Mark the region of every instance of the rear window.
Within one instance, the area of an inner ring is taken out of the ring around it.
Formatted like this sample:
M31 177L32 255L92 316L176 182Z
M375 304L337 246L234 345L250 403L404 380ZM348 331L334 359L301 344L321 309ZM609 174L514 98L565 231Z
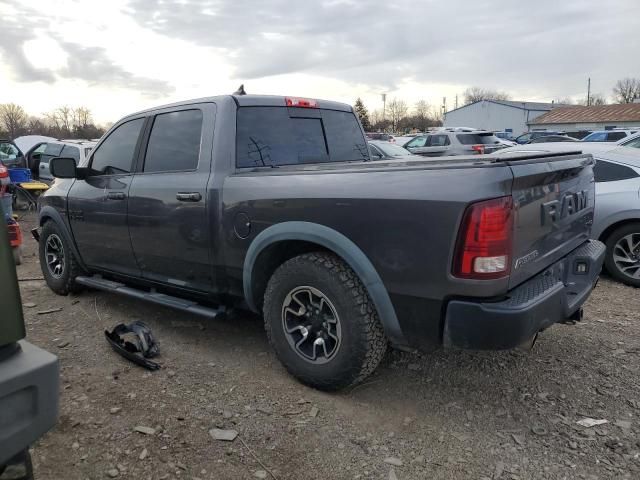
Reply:
M492 134L460 134L455 135L462 145L475 145L480 144L489 145L499 143L499 139Z
M631 168L626 166L597 159L596 164L593 168L595 180L597 183L624 180L640 176Z
M275 166L346 161L361 161L369 158L368 151L359 123L353 113L329 110L309 109L308 113L301 109L291 109L284 107L240 107L237 116L236 153L236 166L241 167Z

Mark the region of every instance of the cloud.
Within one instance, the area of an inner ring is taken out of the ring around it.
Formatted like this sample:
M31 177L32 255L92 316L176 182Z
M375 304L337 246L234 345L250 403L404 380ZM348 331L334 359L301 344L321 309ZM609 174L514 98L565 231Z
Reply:
M3 14L3 24L0 30L0 51L5 64L11 71L18 82L40 82L53 83L58 79L82 80L92 85L96 85L137 90L147 97L158 97L173 92L174 88L166 81L135 75L116 63L110 56L106 48L94 46L87 46L64 40L63 33L55 30L53 26L56 22L27 7L17 6L10 16ZM38 68L33 65L25 53L24 47L26 43L39 37L56 42L66 55L66 65L54 69Z
M54 81L54 76L51 71L34 67L25 56L23 49L25 43L35 38L34 29L37 25L27 17L23 18L20 23L14 18L7 18L3 15L2 25L0 28L0 51L4 63L11 68L17 80L21 82L35 82L39 81L50 82Z
M101 47L90 47L64 41L59 39L59 46L68 53L67 65L57 72L63 77L68 78L82 79L92 85L99 85L136 90L149 97L158 97L173 92L175 88L165 81L135 75L114 63L110 58L106 49Z
M404 80L414 80L425 83L471 84L506 89L517 88L521 90L544 88L554 95L582 88L587 76L591 74L611 83L628 72L630 57L623 52L636 51L640 45L640 36L636 35L637 2L633 0L613 0L604 8L602 2L577 0L542 0L531 5L499 0L478 2L391 0L373 2L353 1L308 2L285 0L184 0L178 3L164 0L130 0L126 10L141 26L171 37L185 40L224 52L235 67L234 76L241 80L298 72L329 76L350 82L394 89Z

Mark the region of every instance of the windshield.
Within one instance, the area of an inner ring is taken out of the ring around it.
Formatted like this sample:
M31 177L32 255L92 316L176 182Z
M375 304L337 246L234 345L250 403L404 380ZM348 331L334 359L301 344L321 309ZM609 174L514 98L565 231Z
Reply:
M393 157L398 157L410 155L412 154L409 151L402 147L395 144L389 143L384 145L376 144L376 147L381 150L382 150L385 155Z
M11 165L17 163L17 160L20 155L20 151L16 146L11 143L7 142L0 142L0 161L6 165Z

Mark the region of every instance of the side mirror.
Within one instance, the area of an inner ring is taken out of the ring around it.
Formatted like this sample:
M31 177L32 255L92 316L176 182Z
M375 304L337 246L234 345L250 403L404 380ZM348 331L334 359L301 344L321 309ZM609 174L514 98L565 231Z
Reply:
M68 157L57 157L49 160L49 169L52 176L58 178L77 178L76 165L75 159Z

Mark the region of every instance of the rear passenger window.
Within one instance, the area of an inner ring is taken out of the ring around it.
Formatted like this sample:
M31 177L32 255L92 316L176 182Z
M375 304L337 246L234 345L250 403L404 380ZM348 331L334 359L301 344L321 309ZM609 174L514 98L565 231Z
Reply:
M322 115L330 156L332 161L361 161L368 158L368 154L360 126L354 114L350 112L327 110L323 110ZM387 134L386 141L391 137Z
M430 141L429 146L432 147L437 147L446 146L450 144L450 143L449 139L447 135L431 135L430 137Z
M148 142L143 171L148 172L159 172L189 170L193 170L197 168L200 150L201 136L203 117L201 110L186 110L156 115Z
M61 153L64 146L63 144L48 143L44 151L44 155L50 156L52 157L56 157L60 156Z
M606 182L623 180L633 178L640 176L636 171L629 167L622 165L601 160L598 159L593 169L594 173L595 181L599 183L602 182Z
M296 109L295 116L290 116L289 109L284 107L243 107L238 109L236 141L236 163L238 167L250 167L273 166L359 160L369 159L368 150L359 123L353 113L328 110L310 110L307 114L300 109Z
M626 137L626 134L623 132L611 132L607 134L607 137L608 141L617 141L622 139Z
M91 169L106 175L130 173L134 155L139 135L144 122L144 118L140 118L122 124L109 134L109 135L95 151L92 157Z
M79 162L80 158L80 153L78 148L76 147L65 145L67 146L64 146L60 155L62 157L73 158L76 160L76 164Z

